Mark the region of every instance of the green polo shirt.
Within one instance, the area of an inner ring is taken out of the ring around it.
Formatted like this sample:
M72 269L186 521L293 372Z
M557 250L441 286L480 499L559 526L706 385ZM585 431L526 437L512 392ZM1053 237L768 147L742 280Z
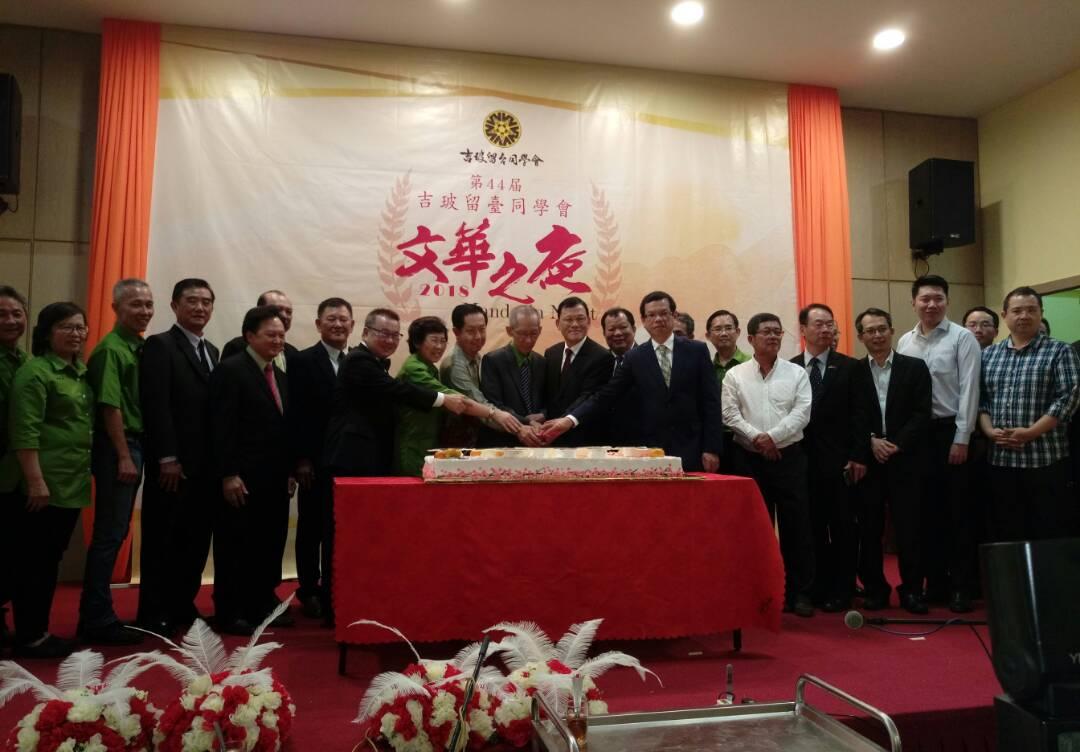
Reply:
M50 491L50 504L57 507L76 508L89 506L91 497L91 481L90 458L92 438L94 394L87 380L87 366L80 361L70 364L50 352L45 355L27 361L16 373L11 391L8 421L11 450L32 449L37 450L43 477ZM27 491L23 481L22 490Z
M87 364L89 382L96 396L96 405L117 408L122 411L124 431L128 433L141 434L143 429L142 415L139 394L139 354L144 343L143 338L115 326L113 330L103 337L94 349Z
M10 393L16 371L29 357L26 353L17 347L11 349L0 346L0 430L0 479L0 492L12 492L18 484L21 474L15 454L8 450L8 435L6 430L7 424Z
M722 384L727 372L736 365L740 364L749 360L749 355L736 348L735 352L730 360L723 364L717 363L718 354L714 356L713 365L718 382L722 387Z
M516 366L520 369L523 363L527 362L529 359L529 354L522 354L515 346L511 345L511 348L514 355L515 359Z

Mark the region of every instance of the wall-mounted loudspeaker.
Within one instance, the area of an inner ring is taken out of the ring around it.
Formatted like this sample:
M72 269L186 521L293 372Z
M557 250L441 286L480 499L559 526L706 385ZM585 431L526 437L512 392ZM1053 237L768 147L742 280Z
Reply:
M924 256L941 252L945 248L974 244L975 230L974 162L934 158L925 161L909 171L909 247L919 255Z
M0 73L0 194L19 194L21 128L21 96L17 81L13 75Z

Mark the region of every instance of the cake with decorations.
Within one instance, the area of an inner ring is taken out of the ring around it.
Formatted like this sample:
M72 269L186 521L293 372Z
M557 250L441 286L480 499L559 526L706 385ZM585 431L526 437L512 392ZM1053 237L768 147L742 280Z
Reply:
M438 449L431 452L425 459L422 476L426 481L518 481L553 482L589 479L663 479L678 478L684 475L680 457L665 456L663 450L638 447L602 447L552 448L535 448Z

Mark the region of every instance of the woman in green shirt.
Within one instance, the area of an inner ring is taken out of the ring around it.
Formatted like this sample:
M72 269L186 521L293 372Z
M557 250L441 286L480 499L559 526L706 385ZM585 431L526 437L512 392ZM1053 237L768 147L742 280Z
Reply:
M48 634L48 620L57 581L58 568L82 509L90 504L90 457L92 426L93 395L81 357L87 334L85 313L75 303L53 303L41 310L32 334L32 358L16 371L11 393L9 415L9 446L15 451L22 473L26 503L14 522L21 574L14 584L15 654L22 657L59 657L71 653L75 642Z
M397 374L398 379L435 391L450 394L460 393L440 382L437 364L445 352L448 342L448 329L439 317L428 316L415 319L408 328L408 345L410 354ZM427 450L437 447L444 417L444 411L433 409L424 410L403 406L398 408L398 421L396 435L396 454L398 473L405 476L420 476ZM478 417L491 417L495 409L467 399L466 415Z

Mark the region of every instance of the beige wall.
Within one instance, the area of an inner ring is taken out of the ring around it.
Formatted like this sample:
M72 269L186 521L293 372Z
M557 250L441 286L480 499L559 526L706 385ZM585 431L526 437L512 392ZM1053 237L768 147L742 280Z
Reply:
M979 118L978 125L981 166L981 220L985 236L987 296L998 306L1005 292L1019 285L1041 285L1080 275L1080 69L1054 82L1002 106Z
M908 171L926 159L936 157L976 162L976 202L978 206L978 176L980 170L977 125L975 120L844 108L842 113L851 217L853 304L855 314L871 306L891 311L897 335L914 326L915 318L911 307L910 284L916 275L908 245ZM977 223L975 244L947 250L929 259L929 272L943 275L950 283L950 317L957 321L969 307L984 304L982 237ZM918 264L917 274L927 273L927 263ZM857 354L866 353L858 344ZM844 323L853 330L854 322Z
M0 70L16 75L22 92L23 130L21 149L21 187L17 213L0 214L0 279L29 295L32 321L39 309L50 302L67 299L85 305L100 62L100 39L97 35L5 25L0 27Z

